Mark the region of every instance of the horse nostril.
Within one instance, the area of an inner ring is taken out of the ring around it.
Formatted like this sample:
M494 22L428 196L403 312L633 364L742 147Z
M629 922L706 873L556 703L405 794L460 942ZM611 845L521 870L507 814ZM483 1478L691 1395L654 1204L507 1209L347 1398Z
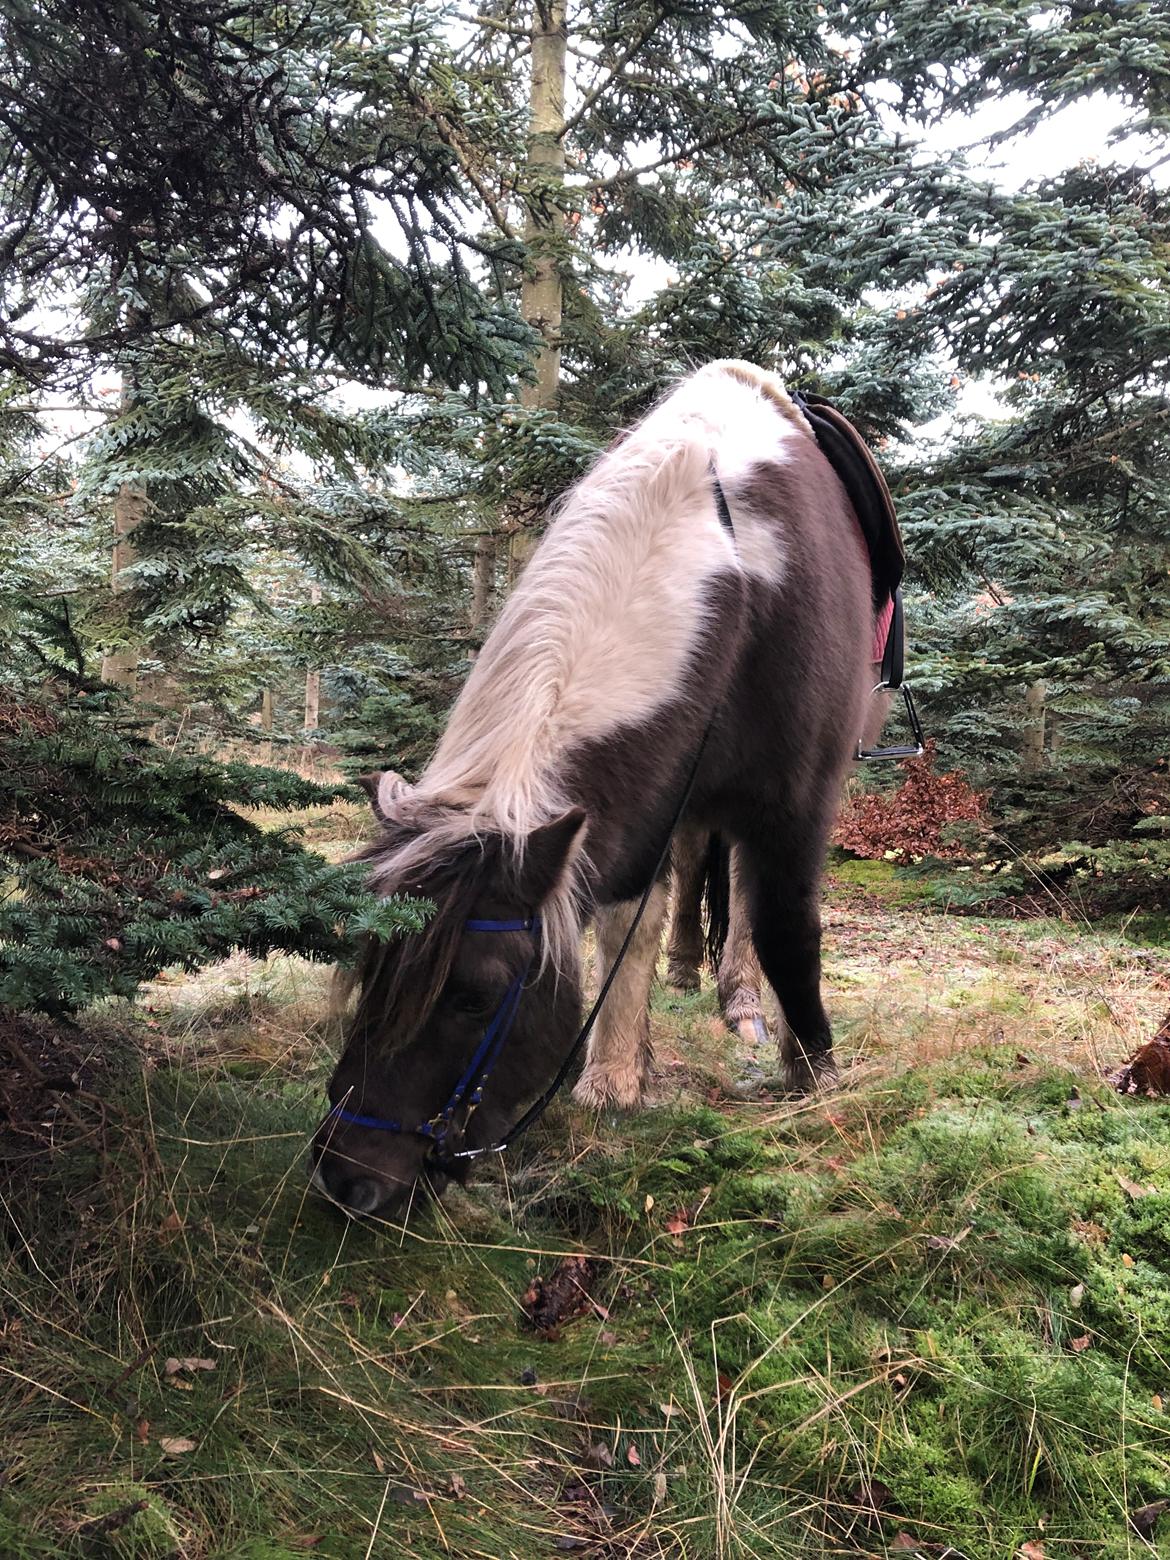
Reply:
M311 1182L333 1201L354 1212L369 1213L381 1207L392 1199L393 1189L373 1176L350 1176L327 1161L319 1158L313 1166L311 1173Z
M370 1213L379 1207L388 1198L388 1189L381 1183L369 1177L358 1177L342 1183L335 1194L338 1200L357 1213Z

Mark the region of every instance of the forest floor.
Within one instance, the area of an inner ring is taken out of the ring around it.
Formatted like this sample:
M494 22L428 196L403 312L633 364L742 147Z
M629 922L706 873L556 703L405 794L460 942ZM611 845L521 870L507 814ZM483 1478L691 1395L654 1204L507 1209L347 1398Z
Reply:
M201 976L160 979L137 1007L107 1006L64 1035L30 1023L0 1057L5 1246L0 1251L0 1554L7 1560L47 1556L255 1560L480 1557L968 1556L968 1560L1068 1560L1170 1553L1170 1102L1118 1097L1103 1080L1170 1008L1168 956L1089 925L954 918L927 908L879 870L848 868L826 885L826 979L842 1065L841 1089L808 1102L734 1097L743 1058L717 1019L712 993L655 992L656 1100L638 1116L595 1118L562 1100L516 1154L402 1226L345 1220L308 1190L304 1159L333 1055L325 972L290 959L233 959ZM546 1335L534 1332L520 1303L531 1285L575 1258L580 1308ZM310 844L340 856L366 827L361 809L338 806L304 815ZM47 1090L32 1068L74 1076Z

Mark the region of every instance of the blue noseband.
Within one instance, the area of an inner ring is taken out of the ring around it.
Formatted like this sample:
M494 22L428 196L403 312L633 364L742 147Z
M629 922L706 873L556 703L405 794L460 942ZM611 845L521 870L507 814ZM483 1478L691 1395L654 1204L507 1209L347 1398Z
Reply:
M469 1116L479 1104L486 1086L516 1017L524 985L534 961L540 934L540 918L534 915L527 918L505 919L468 919L464 929L474 932L533 932L534 944L526 962L508 986L473 1055L446 1104L436 1116L416 1126L407 1126L399 1121L351 1112L339 1105L332 1108L326 1119L370 1129L419 1136L430 1140L441 1151L450 1130L455 1113L466 1103Z

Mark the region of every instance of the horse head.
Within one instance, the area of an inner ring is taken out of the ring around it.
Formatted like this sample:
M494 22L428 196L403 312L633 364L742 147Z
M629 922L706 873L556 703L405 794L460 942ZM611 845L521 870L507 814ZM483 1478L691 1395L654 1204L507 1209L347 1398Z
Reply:
M492 832L474 833L457 807L418 794L392 773L368 787L381 832L364 853L380 892L426 899L436 907L423 930L386 942L370 940L356 972L357 1001L328 1093L331 1107L313 1139L314 1183L351 1212L391 1214L408 1202L419 1180L438 1191L461 1174L474 1150L489 1149L555 1074L580 1010L580 975L575 961L550 958L543 909L572 893L570 879L585 833L585 814L576 808L533 830L520 842Z

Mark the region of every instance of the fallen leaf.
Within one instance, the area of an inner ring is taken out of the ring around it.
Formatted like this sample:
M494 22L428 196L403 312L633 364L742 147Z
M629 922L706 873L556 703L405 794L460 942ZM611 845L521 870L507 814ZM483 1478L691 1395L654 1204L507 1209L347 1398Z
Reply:
M1156 1194L1156 1188L1151 1186L1143 1186L1130 1179L1118 1171L1115 1175L1119 1185L1132 1197L1136 1199Z
M686 1210L680 1210L665 1221L664 1230L674 1238L678 1244L682 1245L682 1236L690 1229L690 1222Z
M385 1463L376 1448L371 1448L372 1458L377 1472L380 1474L385 1474Z
M1087 1349L1091 1346L1092 1340L1090 1335L1087 1333L1076 1338L1070 1340L1070 1349L1075 1353L1080 1353Z
M1155 1411L1159 1413L1163 1412L1164 1405L1162 1396L1156 1393L1152 1396L1151 1403Z
M197 1444L195 1440L185 1437L161 1437L158 1441L159 1446L167 1455L179 1455L191 1452L196 1449Z
M597 1467L606 1468L613 1468L614 1460L611 1449L606 1443L598 1441L591 1444L587 1454L587 1460Z
M825 1159L823 1162L825 1168L836 1173L845 1167L846 1162L842 1156L835 1155Z
M879 1480L873 1480L862 1484L852 1494L852 1503L866 1511L873 1513L879 1512L885 1507L891 1496L891 1490Z
M1127 1268L1133 1268L1135 1264L1132 1256L1128 1253L1122 1253L1121 1260L1123 1266Z
M1080 1306L1084 1298L1085 1287L1083 1283L1078 1283L1071 1288L1069 1295L1070 1304L1075 1308Z
M159 1231L163 1234L172 1234L182 1229L184 1225L183 1219L177 1211L173 1210L160 1222Z
M971 1226L967 1226L957 1234L953 1236L933 1235L928 1237L926 1243L928 1248L938 1250L952 1250L964 1241L971 1232Z
M630 1442L628 1446L627 1451L627 1460L630 1465L636 1467L641 1466L641 1458L634 1443Z
M830 1273L822 1274L821 1285L825 1290L830 1290L835 1287L836 1280Z
M645 1198L644 1210L647 1215L651 1213L655 1205L655 1200L653 1196L648 1193Z
M1159 1517L1170 1508L1170 1499L1160 1499L1138 1509L1131 1513L1130 1520L1135 1532L1144 1539L1151 1539Z
M146 1418L141 1418L136 1422L134 1434L136 1441L140 1444L146 1444L149 1439L150 1423Z
M673 1416L681 1412L680 1408L676 1405L672 1403L660 1403L658 1406L662 1414L668 1418Z
M213 1371L216 1367L216 1360L208 1358L186 1357L167 1357L164 1366L164 1372L166 1376L173 1376L180 1372L193 1373L199 1371Z
M667 1490L667 1482L666 1473L659 1471L654 1475L653 1488L653 1494L655 1503L660 1503L666 1498Z
M612 1347L616 1345L618 1341L616 1334L608 1330L603 1330L599 1332L599 1342L606 1347Z
M734 1389L734 1382L731 1377L721 1371L717 1373L717 1399L721 1401L728 1397Z
M466 1495L467 1491L466 1483L463 1477L457 1473L452 1473L449 1477L449 1489L452 1496L458 1498Z
M596 1259L578 1255L563 1258L546 1281L539 1274L533 1277L520 1302L533 1328L548 1341L555 1341L556 1329L582 1311L592 1308L600 1315L603 1309L594 1303L589 1292L601 1273L601 1263Z
M891 1542L891 1549L901 1551L911 1551L921 1555L956 1556L957 1552L948 1545L916 1538L905 1531L899 1531Z
M1045 1560L1045 1549L1042 1543L1030 1540L1025 1542L1019 1547L1017 1554L1020 1560Z

